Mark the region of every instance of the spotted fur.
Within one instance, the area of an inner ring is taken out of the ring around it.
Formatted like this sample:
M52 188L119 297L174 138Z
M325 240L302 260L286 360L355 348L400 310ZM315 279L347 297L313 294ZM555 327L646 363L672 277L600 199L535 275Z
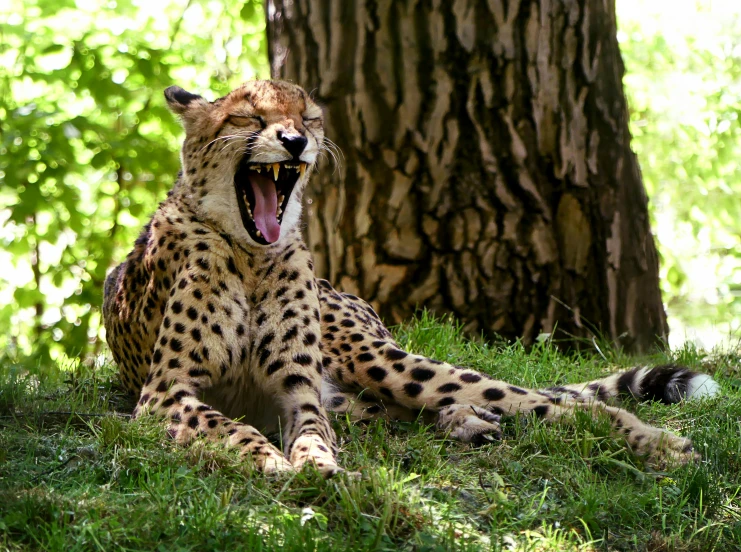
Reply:
M300 235L301 196L324 143L321 111L301 88L284 82L254 80L213 103L173 86L165 92L169 107L182 118L186 132L182 153L182 173L169 196L159 207L125 260L106 279L104 313L107 338L125 386L140 397L134 415L152 412L167 418L170 436L183 443L199 435L233 445L265 472L299 469L309 462L328 475L338 472L336 440L326 411L345 413L355 420L379 417L410 420L423 415L452 437L469 442L500 436L500 417L525 412L552 421L568 418L577 409L606 415L631 448L655 463L686 462L696 457L689 440L645 424L632 414L607 403L622 395L673 403L692 393L713 395L718 387L712 379L677 366L638 368L597 381L539 391L521 388L468 369L411 354L399 348L372 308L360 298L336 291L328 282L314 277L311 256ZM280 234L260 233L259 212L280 226ZM276 171L274 190L262 179L264 167ZM253 195L259 192L257 181L269 189L261 208ZM263 435L281 433L282 451ZM266 204L277 207L275 222L263 212Z

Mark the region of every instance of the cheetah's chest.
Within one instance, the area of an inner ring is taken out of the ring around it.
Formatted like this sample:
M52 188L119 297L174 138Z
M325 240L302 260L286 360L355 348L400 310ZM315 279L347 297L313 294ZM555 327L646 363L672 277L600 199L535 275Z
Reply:
M253 426L264 433L274 433L278 431L280 426L280 411L274 397L256 382L250 371L249 366L240 366L242 377L235 377L231 382L223 382L206 391L202 396L202 400L229 417L243 422Z
M292 369L315 370L321 359L307 356L307 343L316 344L319 338L318 299L313 299L298 286L288 286L289 292L277 282L268 281L255 292L249 293L244 299L249 311L243 320L245 328L229 346L229 366L218 382L202 395L205 402L233 419L240 419L266 433L277 433L285 422L279 418L285 410L276 398L276 392L284 378L283 371Z
M186 295L190 286L198 286L202 290L190 305L183 305L195 325L199 325L200 336L219 339L219 345L212 348L208 357L203 350L201 356L212 364L214 372L210 387L201 394L202 401L231 418L240 420L266 432L278 431L281 426L280 415L285 413L285 406L278 403L276 396L280 395L280 384L291 371L321 370L321 355L318 350L320 332L319 317L319 303L308 251L293 244L283 249L247 252L238 248L232 248L214 238L206 243L192 245L190 262L209 267L206 273L186 283ZM217 359L213 350L220 350Z

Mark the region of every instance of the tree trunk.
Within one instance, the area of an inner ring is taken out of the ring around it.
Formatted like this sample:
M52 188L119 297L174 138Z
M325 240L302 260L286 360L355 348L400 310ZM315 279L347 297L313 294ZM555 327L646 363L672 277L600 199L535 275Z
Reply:
M633 351L646 351L669 333L659 287L657 253L649 226L646 197L636 157L631 150L627 108L621 81L624 70L617 43L614 0L451 0L268 0L266 9L272 76L301 83L326 109L326 132L345 154L342 166L334 170L327 163L308 189L307 240L315 258L316 272L343 290L363 296L390 324L404 320L419 306L461 318L467 330L532 341L540 334L557 330L581 338L601 335Z

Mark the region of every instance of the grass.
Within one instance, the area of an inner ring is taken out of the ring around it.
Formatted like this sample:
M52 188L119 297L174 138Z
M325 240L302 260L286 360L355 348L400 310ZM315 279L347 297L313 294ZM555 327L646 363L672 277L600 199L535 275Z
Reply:
M647 404L632 405L642 418L692 437L704 461L659 474L628 453L620 441L610 437L607 422L580 415L572 426L551 426L525 419L507 419L503 441L477 448L446 440L421 424L376 422L360 426L338 417L333 421L342 445L341 464L364 475L360 481L341 477L326 481L313 472L269 477L254 473L231 451L202 441L183 448L168 441L163 426L154 419L131 421L117 413L130 413L133 403L117 386L114 368L41 371L6 365L0 376L0 549L15 550L368 550L741 550L741 393L738 388L739 355L710 356L690 348L672 353L669 358L715 374L724 389L721 397L707 401L670 406ZM425 315L395 332L402 345L413 351L476 368L519 385L540 386L598 378L618 366L630 366L632 360L600 347L605 359L584 354L565 356L546 342L528 351L518 345L484 344L464 340L455 324L435 321ZM649 362L665 362L668 357L657 354Z

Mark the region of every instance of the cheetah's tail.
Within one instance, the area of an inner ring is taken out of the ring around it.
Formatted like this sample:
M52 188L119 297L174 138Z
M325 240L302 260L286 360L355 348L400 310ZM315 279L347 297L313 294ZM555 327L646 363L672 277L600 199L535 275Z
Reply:
M641 401L657 401L668 404L679 402L684 399L700 399L716 395L721 388L711 376L693 371L685 367L670 364L652 367L638 367L611 375L604 378L584 383L566 385L548 389L552 392L569 394L578 399L587 398L595 398L600 401L606 402L623 397L633 397Z

